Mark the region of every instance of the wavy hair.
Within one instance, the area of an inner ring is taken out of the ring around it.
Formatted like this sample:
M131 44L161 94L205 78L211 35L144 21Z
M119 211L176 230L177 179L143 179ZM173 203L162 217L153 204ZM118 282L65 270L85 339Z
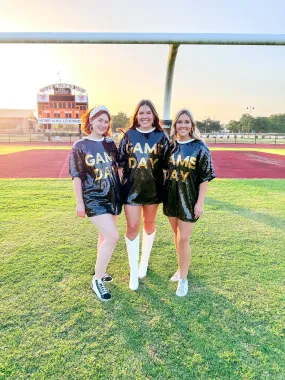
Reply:
M182 114L185 114L190 118L192 130L189 134L189 138L190 137L197 140L203 141L201 134L197 126L196 122L192 113L189 109L185 108L179 110L176 115L172 123L170 135L170 142L175 143L177 139L177 135L176 126L178 120Z
M139 125L137 119L137 115L139 111L140 107L145 105L149 107L151 109L154 119L153 127L161 131L163 131L163 128L161 127L159 117L154 105L150 100L144 99L137 104L134 114L131 118L131 121L129 129L134 129L139 128Z
M82 124L82 130L86 135L90 135L92 131L92 127L91 122L93 119L98 117L102 115L102 114L106 114L108 116L109 122L109 126L107 130L104 134L104 135L102 136L107 137L111 135L111 117L108 112L107 112L103 110L98 111L97 113L92 116L91 121L90 118L90 113L92 112L93 108L91 108L91 109L87 111L82 115L81 119L83 123Z

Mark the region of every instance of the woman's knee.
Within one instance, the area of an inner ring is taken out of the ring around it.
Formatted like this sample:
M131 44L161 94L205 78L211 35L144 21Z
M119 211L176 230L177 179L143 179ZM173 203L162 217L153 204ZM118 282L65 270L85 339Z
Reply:
M140 226L140 223L134 221L132 222L128 222L127 225L127 233L132 234L138 234Z
M144 226L145 231L148 233L152 233L155 229L155 220L151 220L151 221L144 220L143 224Z
M177 234L176 237L177 235L179 244L189 244L190 236L187 234Z
M118 231L114 231L113 233L109 234L106 236L104 236L104 243L108 244L113 245L113 246L117 244L119 240L119 235Z

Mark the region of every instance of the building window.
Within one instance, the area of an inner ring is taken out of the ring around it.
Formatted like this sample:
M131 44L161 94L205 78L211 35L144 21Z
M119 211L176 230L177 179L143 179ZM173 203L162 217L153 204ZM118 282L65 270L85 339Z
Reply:
M54 104L54 108L57 108L57 103L52 103Z
M66 103L64 101L63 106L64 110L66 107Z
M50 118L50 113L47 113L46 116L48 118Z
M79 118L79 112L76 112L76 118Z
M55 118L60 118L60 113L59 112L55 112L54 115Z
M72 103L72 109L75 109L75 103Z
M53 103L49 103L50 108L53 108Z
M65 116L66 114L66 118L72 118L72 113L66 113Z
M60 101L59 106L59 108L62 108L62 103Z
M71 103L69 101L68 106L69 110L71 107Z

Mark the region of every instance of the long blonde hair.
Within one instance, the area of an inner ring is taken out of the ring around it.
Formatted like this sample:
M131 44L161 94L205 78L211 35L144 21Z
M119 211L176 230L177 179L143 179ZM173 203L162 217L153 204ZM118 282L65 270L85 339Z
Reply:
M192 112L189 109L185 108L181 108L177 113L172 123L170 135L170 142L175 143L177 139L176 125L179 118L182 114L185 114L190 118L191 124L192 129L189 135L192 138L198 140L203 141L201 134L198 128Z

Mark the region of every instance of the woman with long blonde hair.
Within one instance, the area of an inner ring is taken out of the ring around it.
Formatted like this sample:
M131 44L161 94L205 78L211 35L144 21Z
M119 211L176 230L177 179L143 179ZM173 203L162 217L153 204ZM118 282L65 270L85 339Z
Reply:
M188 108L183 108L177 113L172 125L171 132L171 144L167 160L167 175L165 187L165 195L163 205L163 212L169 219L170 224L173 231L178 262L178 271L171 277L171 281L178 282L176 296L185 296L188 291L188 279L187 279L191 255L189 242L195 222L202 216L208 184L215 176L210 152L203 140L198 129L192 112Z

